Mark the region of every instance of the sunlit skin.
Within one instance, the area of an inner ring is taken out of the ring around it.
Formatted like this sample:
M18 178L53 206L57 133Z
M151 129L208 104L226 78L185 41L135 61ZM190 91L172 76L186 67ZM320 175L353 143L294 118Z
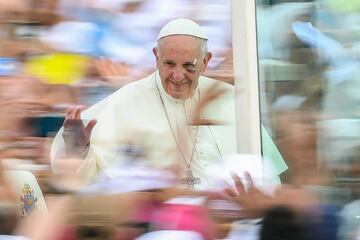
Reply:
M156 58L156 62L164 89L170 96L176 99L186 99L192 96L197 86L199 77L206 69L208 63L211 58L211 53L204 54L201 49L201 40L195 37L186 35L172 35L160 39L158 45L159 49L155 48L154 47L153 52Z

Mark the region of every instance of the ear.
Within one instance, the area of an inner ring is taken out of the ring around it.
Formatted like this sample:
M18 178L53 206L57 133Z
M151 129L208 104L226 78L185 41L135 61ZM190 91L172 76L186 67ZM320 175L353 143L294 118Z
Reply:
M209 62L212 57L212 53L211 52L207 52L207 53L203 60L204 67L203 71L205 71Z
M158 51L157 47L154 47L152 50L153 53L155 57L156 63L157 68L159 69L159 62Z
M157 47L154 47L152 50L153 53L157 61L158 57L158 51Z

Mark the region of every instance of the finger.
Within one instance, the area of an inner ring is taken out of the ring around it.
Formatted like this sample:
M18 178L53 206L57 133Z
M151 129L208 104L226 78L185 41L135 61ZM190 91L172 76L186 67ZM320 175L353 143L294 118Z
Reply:
M245 171L244 174L247 184L248 182L249 187L253 187L254 185L254 183L252 178L249 172L247 171Z
M65 118L63 124L63 126L64 130L68 129L70 124L69 121L69 119Z
M239 194L241 194L245 193L245 187L243 183L238 175L234 173L232 173L232 177L234 181L236 189L237 190Z
M230 188L226 188L224 191L225 196L236 197L237 195L237 193L233 190L235 189Z
M67 109L66 118L68 119L72 119L74 114L74 111L77 109L73 107L71 107Z
M84 106L77 106L73 114L73 119L80 120L81 118L81 113L84 108Z
M71 111L72 114L70 119L74 120L76 115L77 110L78 112L78 107L76 107L78 106L74 107L72 113Z
M87 133L91 134L92 131L97 122L97 121L96 119L92 119L88 124L85 129Z
M69 128L71 123L70 123L72 119L74 110L75 110L74 108L70 107L69 109L68 107L66 114L63 124L64 129L68 129Z
M244 195L238 195L236 191L232 188L228 188L224 189L221 196L222 196L224 200L232 201L233 202L237 203L241 205L244 203L244 197L247 197Z
M223 180L223 183L224 185L221 191L219 192L221 196L229 200L233 199L232 198L237 196L238 195L234 188L234 186L226 181L227 180Z

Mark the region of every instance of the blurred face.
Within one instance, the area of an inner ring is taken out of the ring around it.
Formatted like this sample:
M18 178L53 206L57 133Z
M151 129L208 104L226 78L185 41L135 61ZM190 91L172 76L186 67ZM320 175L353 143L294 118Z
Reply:
M168 94L174 98L179 99L185 99L190 97L193 95L198 83L199 76L204 72L211 57L211 53L204 54L201 48L202 40L191 36L183 35L166 36L158 41L158 48L154 48L153 50L156 60L163 87Z

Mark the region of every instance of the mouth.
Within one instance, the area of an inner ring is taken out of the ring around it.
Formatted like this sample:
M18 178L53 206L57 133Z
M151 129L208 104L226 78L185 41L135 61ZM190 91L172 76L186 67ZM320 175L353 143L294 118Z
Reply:
M189 81L177 82L170 81L171 83L177 87L180 87L185 85L189 83L187 82Z

